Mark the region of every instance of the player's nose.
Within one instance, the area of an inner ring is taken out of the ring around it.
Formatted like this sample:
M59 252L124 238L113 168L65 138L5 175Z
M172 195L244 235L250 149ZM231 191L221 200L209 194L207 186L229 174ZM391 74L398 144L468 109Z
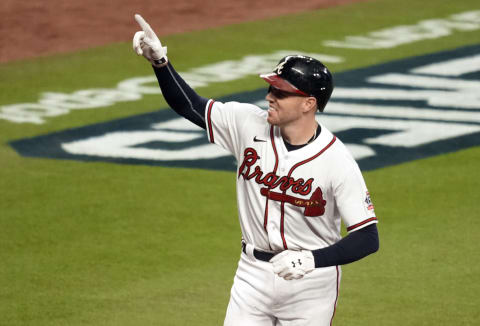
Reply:
M271 92L268 92L265 98L268 102L273 102L275 99L273 95L272 96Z

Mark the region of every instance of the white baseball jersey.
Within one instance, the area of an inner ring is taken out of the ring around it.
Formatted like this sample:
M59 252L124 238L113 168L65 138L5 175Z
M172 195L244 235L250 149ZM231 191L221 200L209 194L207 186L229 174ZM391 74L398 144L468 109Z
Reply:
M340 230L342 219L349 232L378 222L363 177L357 164L343 143L330 132L325 126L321 125L321 134L309 144L299 149L288 152L280 133L280 128L267 123L267 112L254 105L235 102L222 103L209 100L205 116L209 141L219 145L233 154L237 161L237 202L240 225L244 241L260 250L278 252L286 249L301 250L299 249L313 250L330 246L341 239Z

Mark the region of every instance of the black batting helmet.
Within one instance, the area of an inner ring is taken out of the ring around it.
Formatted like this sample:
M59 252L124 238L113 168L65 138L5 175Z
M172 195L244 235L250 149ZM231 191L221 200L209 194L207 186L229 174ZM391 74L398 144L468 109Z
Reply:
M317 100L318 110L322 113L333 91L333 78L327 67L317 60L311 57L300 55L291 55L282 58L272 73L259 75L263 79L271 85L281 90L288 92L306 96L314 96Z

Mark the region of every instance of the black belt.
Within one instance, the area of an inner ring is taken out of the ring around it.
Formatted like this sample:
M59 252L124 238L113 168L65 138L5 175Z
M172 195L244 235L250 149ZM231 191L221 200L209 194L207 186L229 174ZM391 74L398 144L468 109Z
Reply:
M253 252L255 258L262 261L269 262L271 258L272 258L276 255L275 254L261 251L254 249ZM246 243L244 242L242 242L242 250L246 255Z

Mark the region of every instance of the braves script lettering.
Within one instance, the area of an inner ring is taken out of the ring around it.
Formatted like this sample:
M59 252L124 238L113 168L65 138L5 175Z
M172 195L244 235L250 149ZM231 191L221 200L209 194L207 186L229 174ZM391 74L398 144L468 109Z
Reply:
M282 192L286 192L289 188L294 193L302 195L308 195L312 189L313 178L309 178L306 182L303 178L295 179L289 176L279 176L274 172L264 173L259 166L253 167L260 158L260 157L254 148L245 148L243 161L239 168L238 177L242 176L246 180L254 179L257 184L266 186L270 189L274 189L278 187Z

